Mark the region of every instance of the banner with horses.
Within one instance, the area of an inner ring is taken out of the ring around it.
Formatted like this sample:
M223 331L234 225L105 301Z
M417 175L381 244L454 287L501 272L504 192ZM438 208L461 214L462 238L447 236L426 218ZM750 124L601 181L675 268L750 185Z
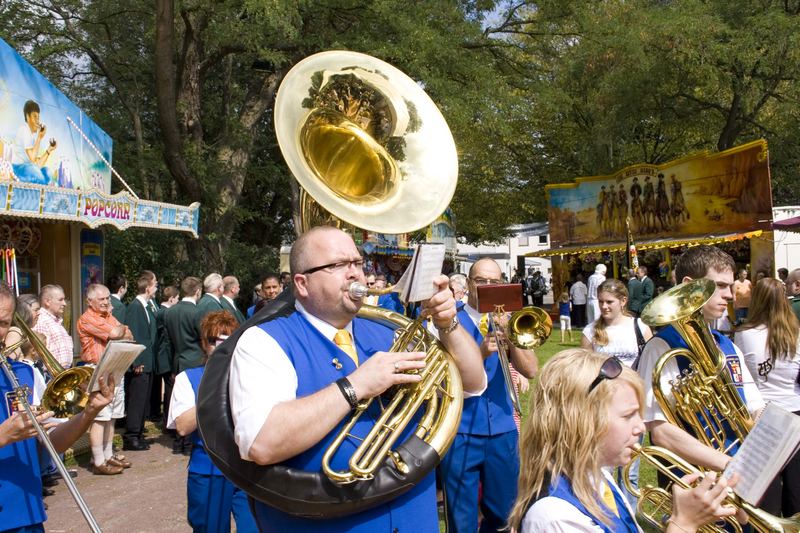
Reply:
M546 190L552 248L592 243L624 242L627 235L626 220L630 219L630 229L636 239L679 238L764 229L769 229L772 217L772 202L767 143L763 139L713 154L706 152L689 156L660 165L640 164L625 168L612 175L577 178L574 183L547 185Z

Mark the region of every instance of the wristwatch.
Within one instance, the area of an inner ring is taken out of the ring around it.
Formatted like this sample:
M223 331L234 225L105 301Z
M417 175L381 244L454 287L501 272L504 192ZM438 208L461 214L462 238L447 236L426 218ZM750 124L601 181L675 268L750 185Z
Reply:
M436 326L438 331L442 334L447 334L451 333L458 327L460 323L458 319L457 315L453 317L451 323L447 327L443 328Z

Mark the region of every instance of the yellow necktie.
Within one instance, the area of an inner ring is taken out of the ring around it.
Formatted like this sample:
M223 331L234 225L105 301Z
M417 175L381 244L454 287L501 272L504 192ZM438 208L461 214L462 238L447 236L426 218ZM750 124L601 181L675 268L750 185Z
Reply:
M603 490L602 499L606 506L617 516L619 516L617 505L615 500L613 492L608 483L604 481L603 486Z
M351 358L357 368L358 366L358 355L352 343L352 339L350 333L346 330L338 330L334 338L335 344Z

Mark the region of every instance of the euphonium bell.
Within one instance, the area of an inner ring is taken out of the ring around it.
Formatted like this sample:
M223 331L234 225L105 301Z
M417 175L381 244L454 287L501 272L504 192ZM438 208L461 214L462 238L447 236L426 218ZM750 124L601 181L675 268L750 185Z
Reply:
M14 318L15 323L23 332L25 339L31 343L39 355L43 364L52 377L46 388L41 401L42 408L47 411L53 411L56 418L70 418L84 409L88 400L87 388L93 373L93 369L85 366L76 367L65 370L50 352L37 334L15 313Z
M668 489L649 486L642 488L634 487L630 481L629 471L637 457L649 463L672 483L685 488L690 487L680 479L685 475L700 472L697 468L691 465L674 453L661 447L651 446L641 447L637 443L633 459L623 468L622 479L626 489L638 499L637 512L652 526L658 530L664 530L672 510L672 495ZM800 533L800 513L788 518L776 517L747 503L733 493L726 498L725 503L731 505L745 512L748 517L748 523L754 531L762 533ZM731 531L742 533L743 527L732 517L727 517L717 523L704 525L697 531L703 533L723 533Z

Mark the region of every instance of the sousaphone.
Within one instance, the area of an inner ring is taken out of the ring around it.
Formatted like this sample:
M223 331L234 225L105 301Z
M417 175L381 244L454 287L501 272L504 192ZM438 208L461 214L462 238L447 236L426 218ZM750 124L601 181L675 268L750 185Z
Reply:
M319 224L344 224L372 232L397 234L413 231L431 224L450 204L457 180L457 155L454 140L440 112L419 84L394 67L369 55L346 51L331 51L313 55L300 62L287 74L278 91L274 119L279 146L300 187L296 200L295 223L299 234ZM233 428L228 400L228 374L232 352L242 332L248 327L294 312L294 304L285 293L277 301L272 301L218 348L208 362L198 394L198 426L211 459L226 476L253 497L288 514L310 518L331 518L360 512L398 497L427 476L438 463L455 437L461 413L462 393L460 377L450 355L435 338L416 327L404 316L364 305L360 315L402 331L394 345L412 344L429 355L427 368L437 368L436 376L425 374L422 387L404 386L393 394L402 411L425 412L414 431L404 432L405 427L399 427L370 448L367 470L351 461L351 470L308 472L280 465L262 466L241 459L233 439ZM398 439L401 432L408 437L401 443ZM363 414L357 408L352 416Z

